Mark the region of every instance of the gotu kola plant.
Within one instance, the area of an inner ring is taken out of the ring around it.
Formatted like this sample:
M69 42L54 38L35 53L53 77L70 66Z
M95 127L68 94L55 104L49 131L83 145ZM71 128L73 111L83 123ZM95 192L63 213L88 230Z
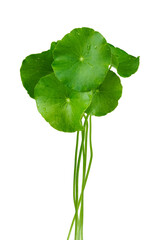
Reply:
M74 172L73 181L73 197L75 212L68 235L67 240L69 239L72 229L75 223L75 240L83 240L83 232L84 192L91 166L93 155L91 133L91 116L103 116L113 111L117 106L122 93L122 86L119 76L124 77L129 77L137 71L139 64L139 57L135 57L116 47L108 43L100 33L89 28L77 28L64 36L61 41L52 42L49 50L38 54L32 54L25 58L22 64L20 71L22 82L30 97L34 98L36 102L38 110L47 122L54 128L60 131L67 132L77 132L75 152ZM88 145L90 150L90 159L87 161L87 149ZM112 66L118 73L111 71ZM82 177L80 178L80 169L82 169ZM80 184L81 192L79 189ZM80 181L82 181L81 186Z

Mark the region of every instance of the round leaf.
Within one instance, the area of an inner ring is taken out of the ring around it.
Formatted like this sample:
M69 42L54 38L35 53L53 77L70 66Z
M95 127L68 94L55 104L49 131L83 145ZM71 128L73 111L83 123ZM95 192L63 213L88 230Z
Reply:
M111 65L117 69L120 62L122 62L126 60L127 58L128 60L128 54L123 50L119 48L117 48L110 44L107 44L110 46L111 52Z
M49 73L53 72L53 70L51 66L51 64L53 61L52 51L50 50L37 54L33 54L28 56L23 60L22 65L20 71L22 81L23 85L28 92L29 95L33 98L34 98L34 88L37 83L41 77L42 77L49 74Z
M123 77L128 77L135 73L138 69L139 65L139 57L136 58L132 56L129 56L127 60L119 63L117 70L118 74Z
M55 77L54 72L40 79L35 88L35 97L38 109L41 114L50 125L56 129L61 131L68 132L72 132L82 130L82 125L81 120L84 112L91 103L92 96L92 92L78 92L71 89L65 86Z
M99 87L99 88L94 91L92 100L91 104L86 111L89 114L97 116L103 116L112 111L116 108L118 104L118 100L119 100L122 94L122 86L119 78L114 72L110 71L109 71L104 81Z
M103 82L105 77L108 70L108 66L110 65L111 57L111 52L105 39L100 33L93 30L89 28L77 28L72 31L68 34L64 36L62 40L58 41L54 51L54 60L52 66L54 70L56 77L68 87L78 91L89 91L96 88Z
M139 57L135 57L126 53L126 52L119 48L114 47L113 45L109 44L111 51L111 65L117 69L117 72L120 76L125 77L129 77L137 71L139 66Z

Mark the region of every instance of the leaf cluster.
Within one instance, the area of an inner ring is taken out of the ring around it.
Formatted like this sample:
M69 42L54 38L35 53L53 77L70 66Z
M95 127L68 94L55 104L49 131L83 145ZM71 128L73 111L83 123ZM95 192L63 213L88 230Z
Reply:
M119 76L124 77L128 77L135 73L138 69L139 63L139 57L135 57L118 48L115 47L107 42L106 40L100 33L89 28L77 28L68 33L60 40L56 42L52 42L49 50L38 54L33 54L28 56L23 60L20 72L23 85L30 96L36 100L37 108L40 113L51 126L58 130L66 132L73 132L82 130L82 117L86 114L98 116L104 116L115 109L122 94L122 86ZM113 66L117 71L118 75L114 72L110 70Z

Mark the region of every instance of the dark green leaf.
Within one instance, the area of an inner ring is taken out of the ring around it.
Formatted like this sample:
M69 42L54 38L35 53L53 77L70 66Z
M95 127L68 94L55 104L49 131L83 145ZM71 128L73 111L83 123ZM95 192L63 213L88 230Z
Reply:
M52 61L53 63L52 51L50 50L37 54L33 54L28 56L23 60L22 65L20 71L22 81L23 85L28 92L29 95L33 98L34 98L34 88L40 78L52 72L53 72L53 70L51 66Z
M75 29L68 34L64 36L64 38L58 42L55 48L54 53L54 61L52 65L55 73L56 77L67 86L75 90L80 91L89 91L96 88L103 82L111 62L111 55L110 48L107 43L104 37L99 33L89 28L79 28Z
M51 45L50 50L52 51L52 55L53 55L55 47L56 47L57 42L52 42Z
M128 77L135 73L138 69L139 65L139 57L135 57L126 53L126 52L119 48L117 48L110 44L107 44L110 46L111 52L111 65L116 68L119 75L123 77Z
M65 86L55 77L54 72L40 79L35 88L35 97L38 109L41 114L50 125L56 129L61 131L68 132L72 132L82 130L82 125L81 120L84 112L91 103L92 96L92 92L78 92L71 89Z
M98 89L94 91L92 100L91 104L87 110L85 111L89 114L97 116L101 116L105 115L110 112L114 110L117 106L118 105L118 101L122 94L122 86L119 78L114 72L110 71L109 71L104 81L99 87Z

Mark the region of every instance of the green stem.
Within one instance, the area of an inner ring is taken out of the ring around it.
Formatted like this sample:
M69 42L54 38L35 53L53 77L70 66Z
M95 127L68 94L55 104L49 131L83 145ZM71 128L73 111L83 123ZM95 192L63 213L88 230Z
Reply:
M85 178L85 182L80 195L78 203L78 208L74 215L69 231L67 238L67 240L69 240L70 236L74 223L74 222L76 218L76 213L78 210L81 202L82 196L82 192L84 191L88 178L91 167L93 156L92 141L92 127L91 120L91 116L89 117L90 119L89 134L89 138L90 154L90 159L87 171ZM81 145L82 147L82 144Z
M78 232L78 207L79 209L78 204L78 193L79 183L78 185L79 173L80 166L82 151L83 151L84 137L84 131L82 131L82 140L79 153L78 161L76 165L77 165L76 169L75 184L75 189L76 191L75 196L76 194L75 201L75 240L76 240L76 239Z
M73 187L73 199L75 207L76 207L76 198L75 193L76 185L75 181L76 183L76 174L77 162L78 150L79 136L79 131L77 131L76 143L75 154L74 170Z
M83 168L82 183L82 187L81 194L82 192L81 204L80 219L80 223L81 227L80 232L81 230L81 240L83 240L83 221L84 205L84 192L83 188L84 190L85 178L86 171L87 155L87 148L88 132L88 116L86 116L85 134L85 137L83 151Z

